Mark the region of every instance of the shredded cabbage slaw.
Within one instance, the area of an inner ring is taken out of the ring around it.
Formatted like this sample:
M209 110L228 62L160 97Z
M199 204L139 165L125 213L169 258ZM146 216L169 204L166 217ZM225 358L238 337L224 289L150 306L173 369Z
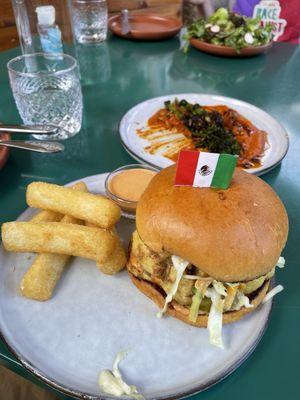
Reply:
M176 273L176 280L171 290L167 295L163 309L158 313L158 317L162 316L166 310L168 305L172 300L177 291L181 278L196 280L195 287L189 314L189 320L195 323L197 319L200 306L204 297L210 298L212 303L210 308L207 327L209 331L210 343L220 348L224 348L222 337L222 326L223 312L228 310L237 311L243 307L248 308L254 307L250 302L249 298L242 292L242 286L248 284L231 283L227 282L223 283L212 279L208 277L204 278L197 275L190 275L184 274L185 269L190 263L178 257L173 255L172 260ZM264 297L263 304L284 289L282 285L278 285ZM281 256L276 265L277 267L282 268L285 266L285 259ZM265 279L269 279L273 276L275 267L269 273L265 275ZM251 281L253 284L260 283L261 277Z
M210 298L212 302L208 318L208 322L207 327L209 331L210 342L211 344L223 349L224 347L222 339L222 321L223 317L224 299L221 298L222 294L214 287L206 289L206 296Z
M275 296L275 295L280 292L285 288L281 285L278 285L275 287L269 292L267 294L263 300L262 303L265 303Z
M127 354L126 350L118 353L117 354L113 364L112 370L105 369L100 373L98 382L100 387L104 393L110 394L119 397L126 395L132 398L139 400L145 400L144 396L139 393L135 385L128 385L123 379L121 373L119 369L119 363L124 359Z
M176 294L178 287L180 281L186 268L189 264L189 262L184 260L177 256L173 255L171 256L174 267L176 271L176 279L170 291L167 295L165 301L164 307L161 311L157 313L157 318L161 318L166 311L169 303L172 301L174 295Z

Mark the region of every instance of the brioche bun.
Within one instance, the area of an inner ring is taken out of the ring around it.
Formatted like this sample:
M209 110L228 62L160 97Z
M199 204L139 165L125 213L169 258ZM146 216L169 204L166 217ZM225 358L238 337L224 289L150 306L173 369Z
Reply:
M227 282L237 282L251 280L266 274L275 266L287 239L288 229L288 218L284 205L271 187L260 178L236 168L230 187L226 190L209 188L179 187L174 186L176 164L159 172L152 180L138 203L136 215L137 230L143 242L155 252L166 251L188 261L216 280ZM142 291L144 286L139 283Z

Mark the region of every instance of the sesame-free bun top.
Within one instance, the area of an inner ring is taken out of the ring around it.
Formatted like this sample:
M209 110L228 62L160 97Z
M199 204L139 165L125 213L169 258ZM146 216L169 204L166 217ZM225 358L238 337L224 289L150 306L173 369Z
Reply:
M269 185L259 178L240 169L236 169L230 186L227 190L208 188L198 188L183 186L174 186L176 164L159 172L151 181L138 203L136 215L137 230L142 240L155 252L165 251L183 258L217 280L229 282L247 281L268 273L275 265L287 240L288 228L288 217L284 206L279 198Z

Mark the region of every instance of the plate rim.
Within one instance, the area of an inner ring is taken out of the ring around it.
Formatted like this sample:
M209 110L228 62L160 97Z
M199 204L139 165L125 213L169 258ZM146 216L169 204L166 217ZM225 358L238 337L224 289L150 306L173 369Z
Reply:
M279 159L274 162L275 163L269 166L270 167L263 168L257 171L249 169L249 170L243 168L243 170L249 173L259 176L269 172L270 171L280 164L285 157L289 149L290 144L290 140L288 132L284 126L273 116L266 111L260 108L253 104L240 99L221 95L217 94L205 93L191 93L179 93L159 96L150 98L138 103L132 107L123 114L119 121L118 126L119 139L120 139L122 145L129 155L139 162L144 163L152 167L157 168L160 170L164 168L156 164L152 163L141 156L137 154L127 145L123 139L121 130L125 120L128 114L138 107L144 105L150 101L164 99L168 97L185 96L207 96L213 99L220 100L239 102L241 104L266 114L275 122L279 125L281 129L284 134L279 135L285 139L285 144L284 151Z
M264 322L259 331L255 340L250 347L246 348L237 361L229 366L226 370L221 372L209 381L189 390L179 392L174 395L173 394L156 397L155 399L162 400L180 400L199 393L208 389L225 379L236 370L251 356L263 337L268 327L273 309L274 300L272 297L271 301L271 305L268 310ZM28 359L18 352L4 335L0 325L0 338L4 343L8 349L27 371L33 374L36 378L50 387L64 394L73 396L80 399L87 400L111 400L116 398L108 394L102 395L103 394L96 395L73 389L67 385L64 385L51 378L40 370L37 366L33 365ZM64 184L64 186L70 186L80 181L93 182L101 176L104 180L109 172L86 176ZM18 217L19 218L31 207L27 207ZM271 287L274 287L274 277L271 281ZM126 397L120 397L120 400L129 398ZM3 246L1 241L1 247L3 251ZM151 400L154 400L154 397L150 397Z
M250 357L251 357L264 335L268 327L270 321L270 317L273 310L273 299L265 321L253 345L244 352L239 359L222 373L222 372L206 384L199 385L197 388L176 394L156 398L159 400L180 400L200 393L209 389L224 380L235 371ZM107 394L106 396L100 395L98 396L75 390L65 385L63 385L50 378L45 374L41 372L39 368L35 367L32 363L23 357L8 343L1 330L0 331L0 337L14 357L21 363L23 367L43 383L45 383L50 387L64 394L73 396L79 399L88 400L98 400L115 399L115 397ZM120 400L129 398L126 397L119 397Z
M141 17L160 21L169 20L174 23L174 26L162 32L162 35L161 39L168 38L175 36L182 28L182 23L176 18L170 15L160 15L153 13L145 14L145 15L136 13L131 16L133 18L137 17L137 18ZM147 38L143 38L139 37L141 31L136 29L131 30L130 32L126 34L118 33L115 29L114 24L118 22L119 19L121 19L121 14L119 13L112 16L108 19L108 26L111 32L117 36L128 39L135 40L160 40L158 39L153 39L152 36L160 35L156 32L152 33ZM148 34L145 35L148 36Z
M231 50L235 53L235 56L247 56L247 54L243 54L243 51L253 51L257 50L257 53L251 55L259 54L266 51L270 50L273 45L274 42L272 40L268 43L263 45L257 46L248 46L241 49L241 53L237 53L233 47L222 45L217 45L212 43L206 42L200 39L195 37L191 37L190 42L193 47L195 47L194 45L191 41L192 40L199 42L202 44L206 45L212 49L219 50L224 49L228 51Z

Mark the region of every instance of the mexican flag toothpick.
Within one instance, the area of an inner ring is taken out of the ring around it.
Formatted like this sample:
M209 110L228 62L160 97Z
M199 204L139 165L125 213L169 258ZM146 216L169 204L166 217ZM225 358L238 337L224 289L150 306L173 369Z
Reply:
M183 150L180 152L177 163L177 169L175 179L175 186L211 187L226 189L229 187L232 176L237 163L237 156L226 154L211 153L205 152Z

